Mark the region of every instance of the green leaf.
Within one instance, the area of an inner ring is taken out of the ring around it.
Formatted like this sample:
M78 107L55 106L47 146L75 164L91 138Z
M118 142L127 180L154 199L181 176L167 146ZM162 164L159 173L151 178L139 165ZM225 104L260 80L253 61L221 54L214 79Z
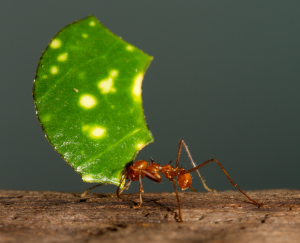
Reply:
M120 180L124 172L124 168L134 159L139 150L154 140L146 124L143 112L141 94L141 85L144 74L151 61L152 57L116 36L101 24L94 16L90 17L77 21L63 28L52 40L41 56L37 70L33 90L33 95L38 118L48 140L54 148L74 170L80 174L84 182L99 182L120 185Z

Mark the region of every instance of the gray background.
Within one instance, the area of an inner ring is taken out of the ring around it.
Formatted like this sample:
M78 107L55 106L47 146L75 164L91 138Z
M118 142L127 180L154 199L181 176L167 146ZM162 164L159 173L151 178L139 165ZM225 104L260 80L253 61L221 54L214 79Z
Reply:
M195 161L199 164L212 157L217 158L240 187L246 190L276 188L293 188L300 189L299 176L300 165L299 160L299 120L299 87L300 1L164 1L158 0L142 1L0 1L0 45L1 79L0 83L1 147L0 189L28 190L83 191L91 185L82 182L80 176L70 168L48 143L36 118L31 90L36 69L40 55L54 35L67 24L93 14L113 32L154 57L143 82L143 104L147 121L156 141L144 148L138 155L137 159L147 159L151 156L163 165L176 157L179 139L184 139L188 145ZM218 190L233 189L223 173L214 163L201 170L209 186ZM165 180L161 185L144 178L145 192L173 190L172 184ZM115 192L116 186L106 186L96 190L100 192ZM186 169L192 167L185 153L181 162ZM204 190L195 173L193 185L196 189ZM130 192L137 192L138 183L133 183Z

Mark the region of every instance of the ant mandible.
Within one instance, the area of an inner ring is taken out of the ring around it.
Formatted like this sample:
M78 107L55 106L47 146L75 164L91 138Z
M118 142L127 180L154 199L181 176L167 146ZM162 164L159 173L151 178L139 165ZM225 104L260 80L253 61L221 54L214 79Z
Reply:
M151 164L144 160L139 160L132 163L126 168L120 184L117 190L117 197L119 198L124 189L128 189L132 181L136 181L139 180L139 204L133 208L139 208L142 204L142 192L143 194L142 178L146 176L148 178L156 182L160 183L162 179L161 173L168 179L173 183L176 195L178 206L178 215L179 221L183 221L182 219L178 193L176 185L176 176L179 187L183 190L189 188L194 191L196 191L191 187L192 179L190 173L196 170L206 190L211 191L215 191L209 189L206 185L199 172L198 169L212 162L216 162L225 174L229 180L231 184L253 203L259 206L264 205L261 203L259 203L252 199L244 192L233 181L228 174L221 164L215 159L210 159L197 166L194 162L186 144L185 144L184 140L180 140L176 163L176 167L171 166L171 161L166 165L162 166L154 162L151 157ZM183 167L178 167L179 163L179 159L181 154L182 145L183 145L194 168L186 171ZM86 190L81 196L82 198L86 195L88 191L98 186L104 185L106 184L98 184ZM120 189L120 186L126 178L128 181L122 189Z

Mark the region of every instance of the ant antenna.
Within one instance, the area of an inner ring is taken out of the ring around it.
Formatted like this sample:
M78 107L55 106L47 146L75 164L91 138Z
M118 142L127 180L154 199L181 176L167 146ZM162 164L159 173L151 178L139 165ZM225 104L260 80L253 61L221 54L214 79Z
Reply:
M173 160L172 160L166 165L170 165L171 164Z

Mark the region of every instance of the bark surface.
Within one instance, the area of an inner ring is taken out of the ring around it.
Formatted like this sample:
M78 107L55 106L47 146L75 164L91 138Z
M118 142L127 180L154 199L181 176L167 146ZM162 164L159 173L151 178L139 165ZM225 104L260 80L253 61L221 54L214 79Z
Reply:
M265 204L262 208L250 203L240 192L230 191L212 193L190 192L180 193L180 202L184 223L178 223L178 211L175 193L144 193L142 206L138 209L132 208L138 201L138 194L122 194L120 200L113 194L105 194L91 193L82 199L79 194L69 193L34 191L10 191L0 190L0 242L28 242L32 243L65 242L75 243L80 242L131 242L151 243L166 242L178 243L187 242L228 242L232 243L239 242L300 242L300 190L269 190L248 192L250 197Z

